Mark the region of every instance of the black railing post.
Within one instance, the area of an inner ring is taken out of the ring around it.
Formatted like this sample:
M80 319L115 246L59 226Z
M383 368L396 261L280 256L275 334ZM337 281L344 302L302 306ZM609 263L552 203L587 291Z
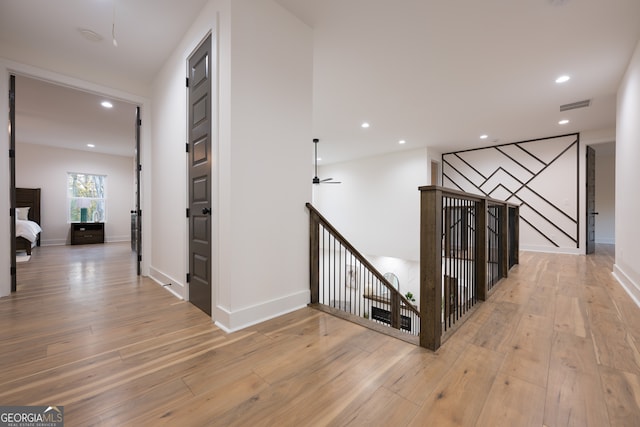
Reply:
M420 240L420 337L419 341L421 346L435 351L441 345L442 327L442 224L443 211L442 191L436 187L421 187L421 201Z

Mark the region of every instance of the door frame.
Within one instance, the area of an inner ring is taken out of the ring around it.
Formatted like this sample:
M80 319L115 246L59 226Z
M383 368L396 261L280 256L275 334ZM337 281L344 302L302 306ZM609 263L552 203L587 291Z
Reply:
M16 152L15 135L16 128L15 123L15 100L16 96L15 89L15 74L11 73L9 76L9 121L10 125L9 140L9 160L10 164L9 169L10 214L10 246L11 264L10 268L11 280L11 292L17 292L17 263L15 254L16 252L16 228L15 213L16 206L15 153Z
M140 107L142 123L140 134L141 147L140 151L141 161L143 165L141 173L141 210L150 212L151 200L151 117L151 103L150 99L124 91L111 88L87 81L16 62L0 59L0 78L8 80L10 75L18 75L41 80L51 83L127 102ZM150 221L142 221L141 233L142 237L140 244L143 253L151 253L146 248L151 248L151 234ZM150 260L148 256L143 256L141 263L141 272L143 276L150 276ZM8 91L1 96L8 96ZM4 190L0 190L1 197ZM0 84L0 88L5 86ZM9 189L9 185L4 188Z

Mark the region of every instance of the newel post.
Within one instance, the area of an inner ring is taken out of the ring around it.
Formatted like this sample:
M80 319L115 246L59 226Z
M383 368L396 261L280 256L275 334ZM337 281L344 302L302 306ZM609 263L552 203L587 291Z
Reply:
M309 238L310 246L310 302L313 304L319 303L319 270L320 248L319 240L320 228L319 219L316 213L310 209L310 240Z
M476 275L475 279L477 288L477 293L479 301L486 301L488 294L487 267L488 238L487 231L488 201L484 198L475 203L477 207L475 228L476 232L476 256L475 269Z
M509 267L509 208L507 204L502 204L500 208L499 227L500 231L499 238L500 241L499 258L500 276L505 279L508 275Z
M441 345L442 325L442 237L442 191L438 186L420 187L421 194L420 219L420 346L435 351Z

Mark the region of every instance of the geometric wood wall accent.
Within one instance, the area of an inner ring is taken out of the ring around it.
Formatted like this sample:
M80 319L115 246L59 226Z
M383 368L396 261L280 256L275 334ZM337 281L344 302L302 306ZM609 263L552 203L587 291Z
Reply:
M521 244L535 246L550 246L566 248L579 248L579 143L580 135L578 133L442 154L443 186L514 203L520 205L521 235Z

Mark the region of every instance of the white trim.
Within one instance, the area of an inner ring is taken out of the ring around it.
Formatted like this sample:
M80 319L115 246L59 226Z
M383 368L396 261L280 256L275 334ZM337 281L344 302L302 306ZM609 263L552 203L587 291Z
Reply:
M121 235L109 236L110 237L105 236L105 243L113 243L130 242L131 240L131 236L127 234L123 235Z
M607 244L614 245L615 243L615 238L598 238L600 239L596 239L595 243L598 244Z
M583 249L575 248L562 248L542 246L523 246L521 245L519 249L521 251L537 252L548 253L565 254L576 255L584 255L585 253Z
M41 240L41 246L63 246L67 245L67 239L45 239Z
M149 277L158 284L181 300L186 300L185 295L186 295L185 288L183 283L165 274L153 267L150 267L150 272ZM165 286L170 283L172 286Z
M612 274L638 307L640 307L640 284L636 283L616 264L614 264Z
M310 290L304 290L287 296L251 306L242 308L233 312L219 306L215 308L215 325L227 333L235 332L245 328L283 315L302 308L306 307L310 300Z

